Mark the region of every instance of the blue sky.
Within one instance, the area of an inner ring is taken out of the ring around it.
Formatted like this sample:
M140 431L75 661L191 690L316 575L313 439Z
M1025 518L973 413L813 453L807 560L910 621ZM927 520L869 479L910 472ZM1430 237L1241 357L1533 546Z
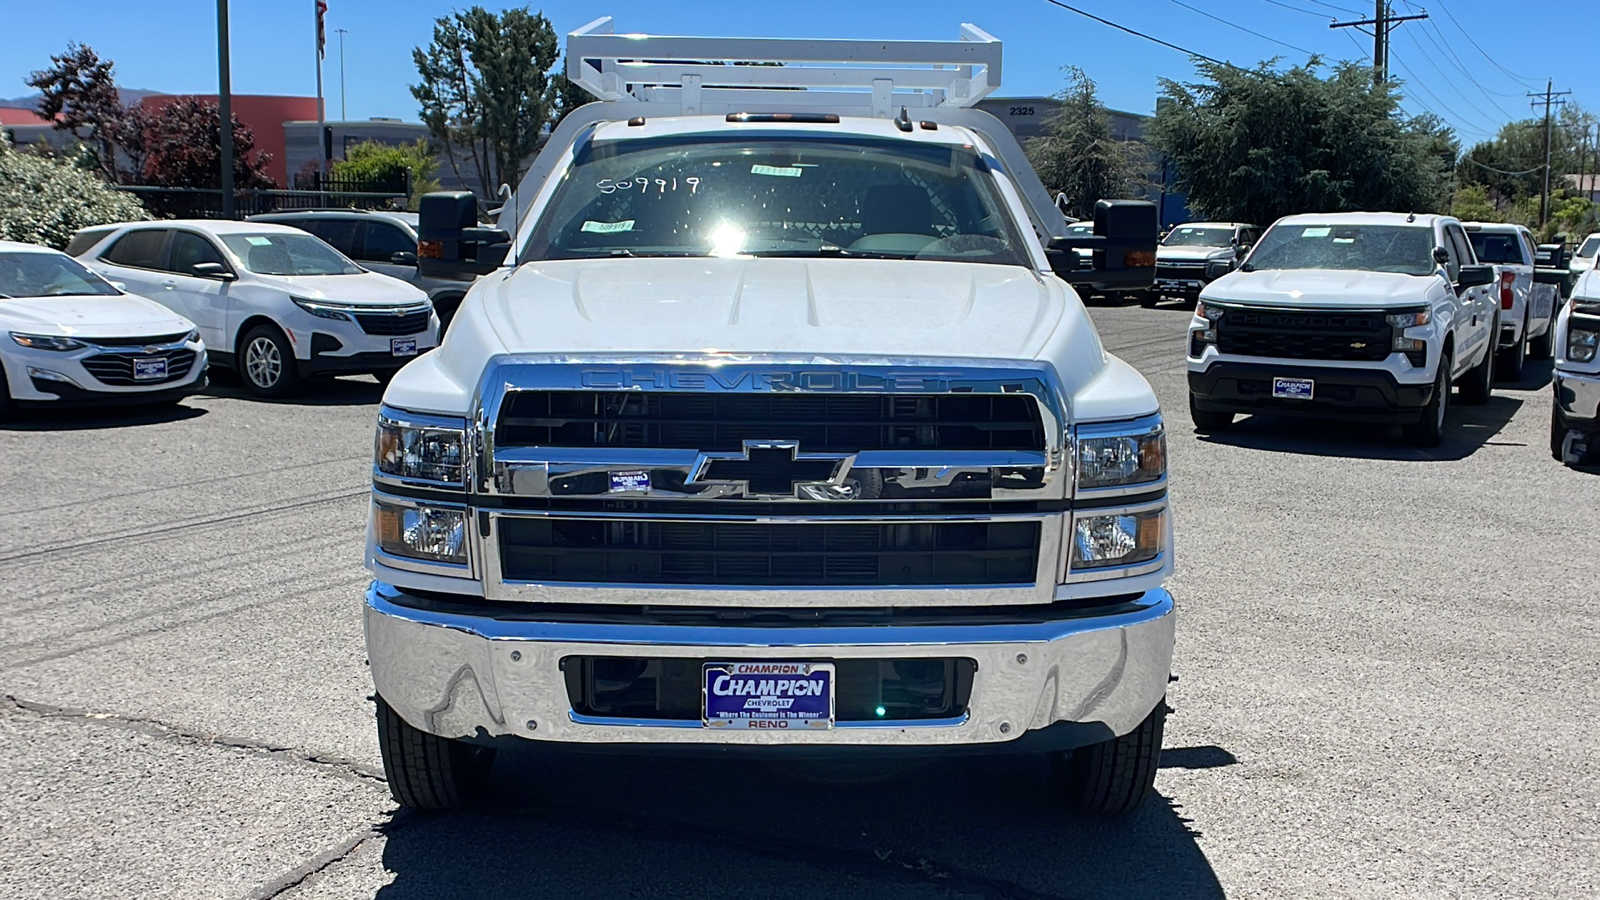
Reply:
M1194 74L1186 55L1122 33L1039 0L996 0L986 3L922 0L813 0L804 3L611 0L605 3L549 2L541 6L561 35L605 13L616 17L619 31L729 35L949 39L962 21L972 21L1005 41L1005 95L1047 94L1060 88L1062 65L1079 65L1098 82L1103 101L1117 109L1152 111L1159 77L1187 80ZM1456 126L1466 144L1481 139L1505 120L1530 114L1525 92L1543 88L1547 76L1589 110L1600 110L1600 66L1593 64L1593 38L1569 37L1557 27L1540 28L1530 17L1536 5L1493 0L1396 0L1396 11L1410 13L1426 5L1433 19L1400 26L1393 43L1393 75L1409 82L1407 109L1431 109ZM24 78L74 39L115 60L121 85L179 93L216 91L215 0L77 0L68 4L4 0L5 50L0 55L0 98L29 94ZM1374 4L1362 0L1065 0L1087 11L1210 56L1247 66L1272 55L1298 62L1311 50L1333 60L1366 58L1371 38L1327 27L1332 18L1369 17ZM339 53L335 28L345 28L346 100L349 118L418 116L406 86L417 79L409 51L429 40L432 20L454 8L444 0L329 0L329 43L325 74L330 118L340 114ZM313 0L232 0L232 82L236 93L314 94ZM1566 22L1583 3L1549 4L1551 22ZM1594 35L1600 17L1577 29Z

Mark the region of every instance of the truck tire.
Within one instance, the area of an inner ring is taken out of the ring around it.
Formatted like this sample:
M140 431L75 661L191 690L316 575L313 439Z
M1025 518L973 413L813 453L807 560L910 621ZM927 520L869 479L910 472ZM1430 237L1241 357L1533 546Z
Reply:
M1167 705L1164 697L1131 733L1104 742L1056 754L1053 761L1069 806L1080 814L1096 816L1122 816L1133 812L1152 791L1159 764Z
M1161 302L1162 298L1160 294L1153 290L1147 290L1139 293L1138 296L1140 306L1147 309L1154 308Z
M1531 358L1537 360L1548 359L1552 357L1554 348L1554 332L1555 318L1553 313L1544 333L1530 342L1528 351Z
M1189 406L1191 419L1197 432L1206 433L1225 430L1233 424L1234 418L1234 413L1223 411L1210 411L1197 408L1194 394L1189 395Z
M453 810L469 808L482 798L496 750L432 735L415 728L401 718L381 697L376 697L376 720L384 771L393 799L403 807L422 810Z
M1501 351L1501 358L1497 364L1497 377L1504 381L1515 383L1521 380L1525 361L1527 356L1527 330L1528 324L1525 317L1520 337L1514 347L1506 348Z
M1440 361L1432 398L1424 408L1419 421L1401 427L1406 443L1420 447L1436 447L1443 439L1445 418L1448 410L1451 387L1449 375L1453 358L1447 354Z
M238 372L248 390L260 396L272 399L287 398L299 391L301 379L293 350L287 339L275 325L259 324L249 330L239 341L237 359Z
M1496 355L1495 348L1491 346L1485 353L1483 360L1466 374L1460 385L1460 401L1466 405L1482 405L1488 402L1492 393ZM1498 334L1498 322L1497 320L1491 334Z

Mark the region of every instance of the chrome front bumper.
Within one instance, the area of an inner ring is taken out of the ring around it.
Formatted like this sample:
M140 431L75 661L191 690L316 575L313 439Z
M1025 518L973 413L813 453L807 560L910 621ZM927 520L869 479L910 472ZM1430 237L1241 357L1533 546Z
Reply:
M1174 640L1174 604L1165 589L1150 590L1111 613L1014 624L891 626L770 627L546 622L441 612L387 584L375 581L366 592L365 627L369 660L378 694L413 727L449 738L521 737L541 741L588 744L729 744L924 747L1001 744L1060 722L1078 723L1105 737L1130 733L1163 698L1169 678ZM829 731L784 732L705 729L696 721L603 719L577 715L570 704L561 660L582 655L630 656L727 659L962 657L978 663L967 712L955 720L846 722Z
M1565 372L1557 369L1554 374L1555 402L1563 417L1569 420L1593 421L1600 417L1600 375L1588 375Z

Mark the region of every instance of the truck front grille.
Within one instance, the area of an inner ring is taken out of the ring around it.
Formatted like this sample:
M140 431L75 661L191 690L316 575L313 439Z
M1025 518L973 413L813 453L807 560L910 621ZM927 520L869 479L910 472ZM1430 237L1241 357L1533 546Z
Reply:
M1158 261L1155 268L1155 278L1160 279L1200 279L1206 271L1206 263L1202 262L1184 263L1166 263Z
M1382 361L1392 352L1392 330L1382 312L1338 312L1283 310L1254 310L1230 306L1226 308L1217 324L1217 347L1221 353L1263 357L1349 361Z
M1030 395L961 393L904 395L797 393L738 394L734 393L564 390L520 390L509 393L495 428L496 446L587 448L604 447L740 451L745 441L797 441L806 452L845 453L879 450L936 450L959 451L1008 450L1038 451L1046 445L1038 403Z
M965 658L908 658L904 659L841 659L835 661L835 713L837 722L955 718L966 713L977 663ZM580 715L603 718L697 720L702 716L702 668L708 659L574 656L561 659L572 709Z
M506 517L499 521L499 549L503 580L517 582L733 586L848 587L939 585L1018 585L1035 583L1041 530L1039 521L732 522L542 517Z
M354 313L354 317L364 332L371 335L390 336L399 336L417 334L426 331L430 316L429 310L423 309L419 311L396 315L392 312L370 313Z

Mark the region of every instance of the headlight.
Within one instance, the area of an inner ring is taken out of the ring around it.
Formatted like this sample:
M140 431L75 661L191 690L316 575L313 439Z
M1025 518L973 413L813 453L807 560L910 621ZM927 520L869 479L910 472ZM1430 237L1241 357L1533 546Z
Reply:
M421 416L402 418L381 412L376 433L375 466L380 474L403 480L427 482L461 488L465 481L465 421Z
M1217 323L1224 314L1224 309L1216 304L1208 304L1203 300L1196 305L1195 316L1204 320L1208 323L1207 327L1191 332L1192 340L1198 344L1213 344L1217 342ZM1194 350L1190 355L1199 356L1198 350Z
M69 351L86 347L85 343L69 337L44 335L39 335L11 332L10 335L14 342L20 345L31 349L53 351Z
M1157 417L1152 424L1121 434L1103 434L1102 430L1116 430L1119 426L1088 426L1080 430L1077 446L1077 485L1079 489L1090 489L1129 486L1159 481L1166 474L1164 427ZM1120 427L1130 428L1130 422Z
M1130 565L1151 560L1160 555L1164 532L1164 508L1151 511L1075 517L1071 539L1070 571L1115 566Z
M350 317L346 308L338 305L328 304L300 297L291 297L292 302L304 311L316 317L328 319L350 321Z
M456 564L467 564L465 510L423 506L402 506L374 499L375 542L385 552L393 555Z
M182 340L186 343L195 343L201 340L200 332L196 329L189 332Z
M1600 344L1600 332L1576 329L1569 327L1566 355L1571 362L1585 363L1593 361L1596 356L1597 348Z
M1426 349L1426 342L1422 339L1403 337L1404 329L1428 324L1431 320L1431 310L1427 306L1388 313L1385 317L1392 330L1392 350L1400 352L1422 350Z

